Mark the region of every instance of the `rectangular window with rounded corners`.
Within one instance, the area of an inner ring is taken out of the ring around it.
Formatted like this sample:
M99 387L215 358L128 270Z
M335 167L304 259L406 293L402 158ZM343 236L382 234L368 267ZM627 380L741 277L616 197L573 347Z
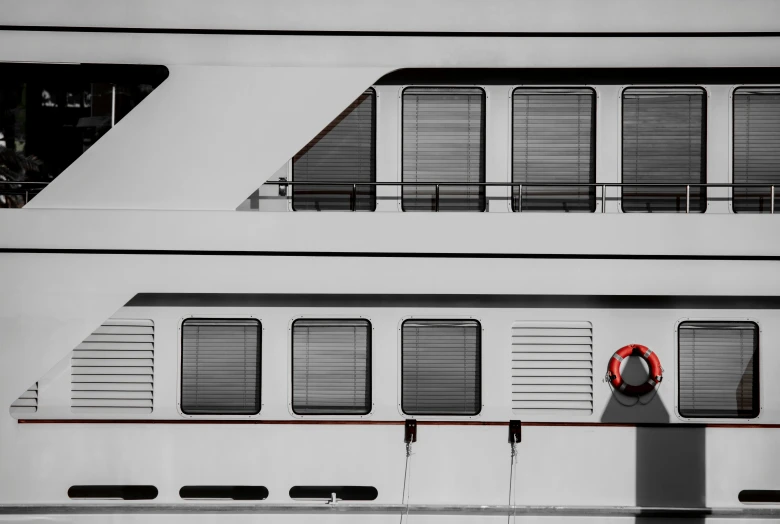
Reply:
M732 194L732 209L738 213L772 213L772 193L771 186L775 186L775 207L780 211L777 202L777 195L780 191L780 87L740 87L733 92L733 133L732 180L734 184L762 184L757 187L734 187Z
M183 413L195 415L256 415L260 410L261 350L261 323L255 319L190 318L182 322L181 391L181 409Z
M402 386L402 411L409 415L452 415L473 416L481 412L481 324L475 320L423 320L411 319L403 322L401 346Z
M0 63L0 184L0 208L22 207L115 126L168 77L168 68L157 65L64 64Z
M756 418L759 413L759 337L757 323L744 321L685 321L678 326L679 373L678 388L679 413L682 417L695 418Z
M376 181L376 164L375 160L376 138L375 91L370 87L327 126L293 158L293 181L307 184L294 184L292 204L294 211L374 211L376 206L376 186L370 185Z
M349 500L364 501L368 501L375 500L378 496L378 492L376 488L372 486L339 486L335 485L331 486L316 486L293 486L288 493L291 499L332 499L335 495L335 499L347 501Z
M292 411L299 415L363 415L371 412L371 323L364 319L298 319L292 324Z
M596 128L596 94L592 88L516 88L512 97L512 182L524 184L513 188L512 210L520 211L594 212L596 207L596 186L587 186L596 182L595 170L596 148L595 132Z
M215 499L238 500L265 500L269 493L267 488L263 486L248 486L242 485L238 486L228 485L221 485L219 486L183 486L180 490L179 494L181 499Z
M485 186L480 184L485 182L485 92L480 88L410 87L403 90L402 111L402 181L414 185L404 185L402 192L402 207L404 211L485 211Z
M624 212L705 212L707 203L706 188L692 184L706 184L706 92L700 88L626 88L622 95L622 183L635 185L622 187L622 208Z
M158 494L158 490L155 486L149 485L78 485L69 487L68 494L69 498L74 499L110 499L133 500L152 500L156 498Z

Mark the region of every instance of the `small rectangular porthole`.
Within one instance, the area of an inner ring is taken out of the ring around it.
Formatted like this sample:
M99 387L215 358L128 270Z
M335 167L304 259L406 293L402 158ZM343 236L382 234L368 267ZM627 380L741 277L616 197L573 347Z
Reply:
M132 500L151 500L156 498L158 494L157 487L150 485L76 485L70 487L68 491L69 498L74 499L109 499Z
M221 485L219 486L185 486L180 489L179 494L182 499L214 499L237 500L264 500L268 497L269 493L268 489L264 486L230 485Z
M741 490L738 496L739 501L744 504L780 504L780 490Z
M371 501L377 499L378 493L376 488L372 486L339 486L320 485L316 486L295 486L291 488L289 494L291 499L302 500L333 500L334 496L336 500L351 501Z

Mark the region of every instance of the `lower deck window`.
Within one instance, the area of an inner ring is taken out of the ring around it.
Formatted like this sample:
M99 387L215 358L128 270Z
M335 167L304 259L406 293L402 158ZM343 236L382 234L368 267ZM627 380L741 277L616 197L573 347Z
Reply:
M758 326L752 322L711 322L682 322L678 328L679 346L679 414L684 417L743 418L755 418L759 412L759 347Z
M406 320L402 326L402 411L410 415L477 415L481 409L481 324L474 320Z
M260 322L254 319L186 319L182 325L182 345L181 410L187 414L203 414L238 415L257 414L260 410L260 379L261 327Z

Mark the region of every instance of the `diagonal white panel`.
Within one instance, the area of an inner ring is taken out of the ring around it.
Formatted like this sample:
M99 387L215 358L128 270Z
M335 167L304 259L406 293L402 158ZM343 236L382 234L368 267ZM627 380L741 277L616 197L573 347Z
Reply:
M215 210L233 210L371 84L389 70L380 68L252 67L240 68L170 66L170 77L93 147L75 162L26 207L33 208Z

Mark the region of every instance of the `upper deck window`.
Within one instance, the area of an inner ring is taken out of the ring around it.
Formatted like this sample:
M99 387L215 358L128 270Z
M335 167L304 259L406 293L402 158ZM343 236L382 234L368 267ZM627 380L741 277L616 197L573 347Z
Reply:
M701 88L628 88L623 91L622 102L622 183L649 184L645 186L622 187L622 209L626 212L685 212L687 208L692 212L703 212L706 208L706 188L690 185L688 206L686 184L706 184L706 93Z
M759 341L757 324L750 322L709 322L682 322L678 328L679 364L679 412L682 417L739 418L755 418L759 412Z
M375 153L375 93L373 89L368 89L324 129L293 158L293 181L298 182L311 182L317 185L293 185L293 209L297 211L348 211L354 208L359 211L373 211L375 207L375 186L362 184L376 182ZM344 185L331 185L334 183L347 183Z
M596 97L593 89L561 89L551 88L535 89L519 88L513 92L512 135L512 181L527 184L584 184L595 183L595 117ZM513 188L513 211L579 211L592 212L596 209L595 186L525 186Z
M402 196L403 211L485 211L485 187L478 184L485 182L485 92L476 88L415 88L403 90L402 171L402 181L418 184L403 187Z
M109 65L20 64L0 63L0 207L21 207L47 183L55 178L112 128L116 125L167 77L167 68L159 66Z
M780 189L780 88L745 88L736 89L733 96L733 183L738 184L767 184L767 187L734 187L733 192L733 211L741 213L769 213L771 209L771 185L776 185L776 195Z

